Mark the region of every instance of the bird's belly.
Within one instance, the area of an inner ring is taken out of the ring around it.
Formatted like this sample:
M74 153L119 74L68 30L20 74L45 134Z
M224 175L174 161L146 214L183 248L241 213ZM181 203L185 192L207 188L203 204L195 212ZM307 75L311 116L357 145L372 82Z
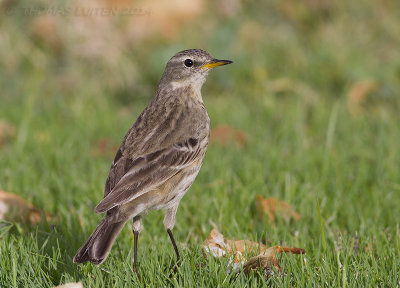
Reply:
M173 177L172 181L166 181L169 182L161 186L165 186L160 188L161 199L160 204L155 207L154 209L168 208L177 204L182 198L188 190L193 183L200 169L200 165L192 165Z

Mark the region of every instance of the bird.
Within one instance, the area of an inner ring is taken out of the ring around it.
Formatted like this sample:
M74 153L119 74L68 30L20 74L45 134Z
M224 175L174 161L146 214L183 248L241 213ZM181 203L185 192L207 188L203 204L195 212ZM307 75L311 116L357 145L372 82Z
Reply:
M111 165L104 189L104 197L94 210L97 213L105 213L104 217L86 242L77 252L73 259L74 263L90 262L97 265L103 263L108 256L115 240L125 224L132 219L132 230L134 237L134 249L133 270L140 279L137 267L137 251L139 235L143 228L142 217L152 210L165 209L164 226L172 243L176 256L176 263L180 263L180 255L172 231L174 227L178 207L182 198L191 186L200 170L208 146L210 135L210 120L201 95L201 89L210 70L216 67L233 63L229 60L218 60L202 49L190 49L176 53L167 63L154 98L138 117L125 136Z

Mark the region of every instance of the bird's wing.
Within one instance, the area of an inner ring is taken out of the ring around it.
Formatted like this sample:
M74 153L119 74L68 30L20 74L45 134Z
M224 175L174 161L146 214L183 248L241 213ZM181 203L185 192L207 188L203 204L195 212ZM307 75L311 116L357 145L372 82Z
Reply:
M104 193L104 197L106 197L112 190L119 181L125 174L130 168L132 165L130 158L123 155L123 146L123 142L117 153L111 165L108 177L107 178L105 185Z
M171 147L176 143L182 142L186 139L183 135L197 135L196 131L192 131L188 130L187 122L193 119L187 119L187 115L175 106L177 101L172 101L174 97L170 97L170 103L162 99L157 101L153 101L141 114L127 133L120 147L110 168L104 191L104 198L111 192L121 179L130 169L141 156L145 156ZM171 127L176 128L171 131ZM158 120L163 118L163 121Z
M114 207L128 202L158 187L185 168L202 160L206 150L207 145L202 141L209 141L205 138L200 139L196 138L188 138L171 146L131 160L118 154L122 154L121 152L117 153L116 162L122 161L114 171L113 173L120 171L123 175L113 188L95 208L95 213L101 213L109 210Z

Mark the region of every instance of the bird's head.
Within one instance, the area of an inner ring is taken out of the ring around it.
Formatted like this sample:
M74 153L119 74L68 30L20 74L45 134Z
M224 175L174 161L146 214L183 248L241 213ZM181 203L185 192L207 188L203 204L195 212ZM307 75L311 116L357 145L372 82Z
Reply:
M219 60L214 58L206 51L198 49L192 49L186 50L177 53L168 61L160 84L168 85L169 84L177 86L182 86L191 85L199 88L203 85L210 70L216 67L233 63L229 60Z

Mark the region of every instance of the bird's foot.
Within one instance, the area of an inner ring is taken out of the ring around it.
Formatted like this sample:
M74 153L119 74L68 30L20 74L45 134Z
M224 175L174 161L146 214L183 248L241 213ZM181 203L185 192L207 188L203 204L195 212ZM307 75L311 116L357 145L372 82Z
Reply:
M141 278L138 271L136 266L134 266L133 271L136 275L138 279L139 282L141 282Z
M179 267L180 269L181 264L181 260L177 260L177 261L171 264L170 267L165 269L165 273L166 272L170 271L169 278L173 278L175 274L177 274Z

